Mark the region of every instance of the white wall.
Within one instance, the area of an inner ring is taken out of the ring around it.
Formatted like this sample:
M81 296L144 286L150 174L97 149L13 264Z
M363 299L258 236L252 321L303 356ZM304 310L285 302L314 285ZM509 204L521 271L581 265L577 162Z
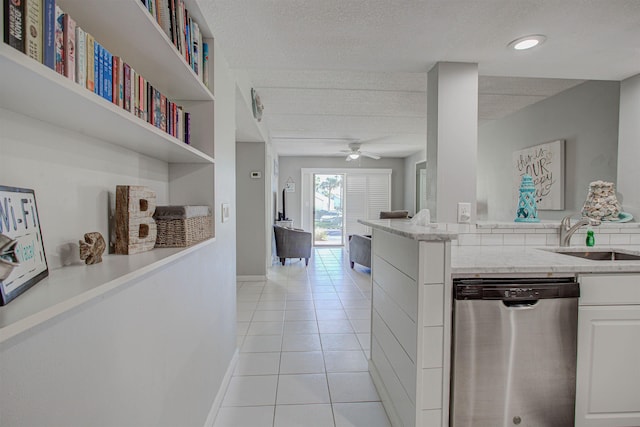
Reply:
M415 214L416 200L416 163L418 163L426 160L426 140L425 142L425 149L408 157L404 158L404 163L405 175L404 180L405 184L404 189L404 209L408 211L411 217Z
M467 202L471 204L471 221L476 222L476 196L478 121L478 65L473 63L463 63L443 62L435 65L428 74L427 139L427 206L431 212L431 217L438 222L457 222L457 202Z
M266 245L256 243L265 238L267 232L265 226L265 217L267 213L266 192L265 180L269 175L265 169L265 144L258 142L236 142L236 182L237 204L237 222L236 226L237 242L237 254L236 267L238 276L266 276ZM257 171L261 173L260 179L252 179L249 174L253 171Z
M512 221L516 215L517 192L514 188L511 165L511 158L513 151L558 139L565 139L565 211L538 211L539 218L558 220L568 213L579 214L586 198L589 183L596 180L615 181L618 141L619 82L606 81L589 81L519 111L500 120L487 123L480 127L478 135L478 220Z
M301 227L301 201L300 197L301 173L301 168L381 168L392 169L392 194L391 209L404 209L404 189L405 173L404 158L385 158L378 160L363 158L358 162L346 162L343 157L297 157L279 156L278 195L278 211L282 211L282 189L290 176L296 184L295 192L286 194L286 215L294 221L294 226Z
M0 425L5 426L203 426L236 348L235 310L235 215L224 225L216 214L216 241L209 245L104 296L0 344ZM5 185L31 186L36 189L47 254L56 268L61 264L65 244L76 243L84 232L98 230L106 234L106 195L117 184L145 184L157 190L160 200L166 200L167 165L134 153L124 156L120 149L101 144L82 145L86 138L25 117L17 117L0 109L0 147L0 182ZM216 195L214 208L217 213L221 203L235 204L234 80L217 46L214 53L216 99L215 118ZM79 174L86 177L86 187L66 186L70 176ZM41 149L37 142L44 138L51 149ZM52 220L68 215L66 220Z
M640 158L640 74L622 81L620 92L620 110L618 156L617 186L618 196L624 211L631 213L636 221L640 221L640 192L637 187L640 182L640 169L637 162Z

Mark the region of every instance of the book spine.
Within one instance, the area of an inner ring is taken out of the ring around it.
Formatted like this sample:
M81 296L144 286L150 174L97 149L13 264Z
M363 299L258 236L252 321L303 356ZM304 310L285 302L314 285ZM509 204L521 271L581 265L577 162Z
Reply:
M12 47L24 53L25 51L25 42L24 37L25 33L24 29L25 23L25 6L24 1L16 1L4 0L4 6L3 10L4 18L4 42L8 44Z
M170 0L170 4L171 34L171 38L173 43L176 48L178 48L177 16L176 7L176 0Z
M56 8L55 0L43 0L43 56L43 64L52 69L55 69L55 6Z
M101 96L101 88L100 71L101 67L100 66L100 59L101 55L100 50L100 46L99 42L94 39L94 92L100 96Z
M160 16L160 24L163 30L168 37L171 38L171 22L170 15L169 0L161 0L159 8Z
M154 89L152 85L146 80L145 86L146 90L146 103L147 119L148 123L155 125L155 102Z
M155 126L156 119L155 114L155 101L154 88L147 82L146 88L147 102L147 107L148 115L147 119L149 123Z
M162 129L162 115L161 113L162 109L161 105L162 99L161 94L158 90L154 88L154 107L155 121L154 125L159 128Z
M139 117L144 120L146 121L146 113L145 109L146 103L146 99L145 92L146 94L145 86L145 82L143 77L139 75L138 74L139 86L138 84L139 94L138 93L139 101Z
M186 57L186 53L187 49L186 44L186 35L185 30L186 32L185 13L185 8L183 0L179 0L180 4L180 11L179 9L180 16L179 20L180 28L180 32L181 54Z
M79 26L76 26L76 82L82 86L86 88L87 80L87 58L86 35L85 31Z
M177 112L178 132L178 138L180 141L184 141L184 120L182 107L179 106Z
M185 111L184 116L184 142L187 144L191 144L191 114Z
M30 57L41 63L42 63L43 45L43 33L42 0L26 0L25 13L25 53Z
M203 82L205 86L209 87L209 69L210 65L209 58L209 45L207 42L203 42L203 71L202 69L203 77Z
M104 82L105 85L104 90L105 99L110 102L114 101L113 100L112 77L112 54L106 49L104 49L105 73L105 77Z
M118 84L117 88L118 94L118 106L124 109L124 61L119 57L117 74L118 76Z
M133 90L132 95L132 103L133 111L136 117L140 117L140 111L139 88L139 77L132 67L131 72L133 81L132 90Z
M65 53L64 42L63 30L64 26L64 13L60 7L56 5L55 22L55 70L60 74L65 75L64 64L65 66L65 61L64 57Z
M118 78L119 57L113 55L112 60L112 69L111 73L112 79L112 85L111 89L112 97L112 103L118 105L118 92L119 94L118 85L119 85Z
M95 63L94 61L95 55L94 51L95 47L95 41L92 35L86 32L86 88L91 91L95 93Z
M160 129L165 132L168 132L167 121L167 99L165 95L160 94Z
M123 77L124 81L123 100L123 107L126 111L131 112L131 68L127 63L123 63Z
M101 97L103 97L103 90L104 86L103 82L104 74L104 69L103 48L101 44L96 41L95 44L96 45L95 54L97 67L96 80L95 84L96 86L96 93Z
M166 124L167 128L167 132L169 135L173 135L172 126L173 128L172 117L172 113L173 103L167 99L166 112L167 123Z
M200 62L199 57L200 53L199 34L199 28L197 24L192 20L192 29L193 33L192 38L193 49L192 63L193 63L192 67L196 75L200 76Z
M64 54L64 75L73 81L75 81L75 77L76 45L75 36L76 24L69 14L64 14L63 33L63 40L65 53Z

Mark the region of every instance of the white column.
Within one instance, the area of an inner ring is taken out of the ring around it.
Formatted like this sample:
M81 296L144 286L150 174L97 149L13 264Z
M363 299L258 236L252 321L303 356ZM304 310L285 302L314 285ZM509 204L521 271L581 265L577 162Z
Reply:
M620 195L619 199L623 211L631 213L637 219L640 215L640 193L637 188L640 180L640 170L637 165L640 158L640 73L621 82L620 93L619 126L618 153L617 182L617 191Z
M476 181L478 104L478 65L474 63L455 63L443 62L435 65L428 73L427 105L427 204L433 218L438 222L457 222L457 202L471 202L471 223L476 221Z

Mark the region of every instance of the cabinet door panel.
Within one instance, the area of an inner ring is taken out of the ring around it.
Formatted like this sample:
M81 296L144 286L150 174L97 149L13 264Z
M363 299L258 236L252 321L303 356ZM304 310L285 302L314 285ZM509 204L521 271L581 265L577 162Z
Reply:
M576 413L576 426L593 427L597 426L608 427L640 425L640 306L602 306L600 307L584 307L579 310Z

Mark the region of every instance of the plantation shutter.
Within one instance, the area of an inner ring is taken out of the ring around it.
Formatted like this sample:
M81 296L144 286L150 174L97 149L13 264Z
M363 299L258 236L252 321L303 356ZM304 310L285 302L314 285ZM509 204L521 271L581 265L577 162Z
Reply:
M345 234L348 236L354 234L370 234L370 228L356 222L360 219L378 219L380 211L386 211L390 210L391 200L391 173L348 173L346 177L345 206Z

